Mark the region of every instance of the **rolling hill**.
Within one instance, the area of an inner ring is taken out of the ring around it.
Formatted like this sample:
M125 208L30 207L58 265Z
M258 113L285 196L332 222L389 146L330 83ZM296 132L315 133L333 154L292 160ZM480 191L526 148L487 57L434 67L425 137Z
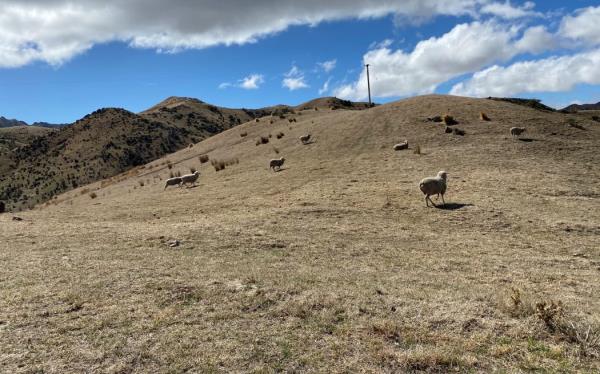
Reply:
M88 369L103 372L523 372L598 372L600 347L593 339L600 330L600 251L599 123L580 115L537 110L503 101L431 95L408 99L363 110L302 110L288 116L248 121L123 174L71 190L34 209L18 213L22 221L12 221L13 214L0 214L0 280L0 347L4 371L16 372L25 367L39 371L72 372ZM449 175L446 205L428 209L418 186L420 178L433 175L444 169ZM163 189L171 173L189 173L193 167L202 173L196 187ZM465 135L446 134L444 126L426 119L449 112ZM114 119L134 118L138 127L151 126L131 113L113 112ZM269 171L269 159L285 157L281 172ZM527 132L519 139L508 134L511 126L526 127ZM199 155L207 155L214 164L228 164L218 172L210 162L200 163ZM391 146L406 139L410 149L394 152ZM310 132L314 142L304 145L298 137ZM483 111L491 121L479 120Z

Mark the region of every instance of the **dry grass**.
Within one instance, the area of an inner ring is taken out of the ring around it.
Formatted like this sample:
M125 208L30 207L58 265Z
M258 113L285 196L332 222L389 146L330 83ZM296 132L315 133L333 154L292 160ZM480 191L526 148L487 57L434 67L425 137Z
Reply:
M600 129L585 121L586 132L565 125L563 115L541 112L503 102L432 96L383 105L364 112L307 110L292 131L281 120L269 131L287 133L277 145L286 160L284 172L268 172L271 147L255 147L252 140L261 134L263 124L245 124L250 138L241 140L234 129L197 144L192 151L220 160L238 157L244 165L201 176L202 188L168 189L151 175L146 187L134 190L136 175L97 191L102 199L82 199L79 194L60 196L57 204L21 213L22 222L11 221L11 215L0 215L0 330L1 372L470 372L599 372L595 333L600 322L600 253L599 152ZM426 208L417 181L440 170L450 172L445 209ZM450 107L470 136L462 138L444 135L438 124L422 122L431 113L442 113ZM406 134L428 152L390 157L389 140ZM539 140L529 143L510 141L507 129L524 124ZM187 149L169 156L179 168L190 167L198 155ZM320 140L307 148L297 139L308 132ZM487 126L477 119L480 111L488 113L498 126ZM170 248L169 241L178 239L180 246Z

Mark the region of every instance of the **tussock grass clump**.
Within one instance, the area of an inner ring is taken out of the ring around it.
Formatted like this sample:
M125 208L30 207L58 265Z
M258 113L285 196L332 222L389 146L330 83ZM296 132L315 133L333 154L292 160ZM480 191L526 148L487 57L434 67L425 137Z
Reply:
M458 120L457 122L453 117L448 114L447 114L443 116L443 123L448 126L452 126L453 125L458 124Z
M485 114L487 113L481 112L480 113L480 120L484 121L488 121L492 120Z
M261 119L257 118L255 120L256 123L260 122L260 120Z
M166 161L168 169L172 169L173 166L171 161L169 160Z
M280 152L278 148L274 147L273 146L273 151L277 154L281 153Z
M143 187L145 184L145 182L141 180L139 180L138 183L140 186L141 187Z
M241 134L240 132L240 137L246 137L247 136L247 132L242 132Z
M535 302L531 296L523 294L521 290L517 288L512 288L508 297L503 299L500 305L501 308L512 317L517 318L525 318L535 316L535 320L542 322L547 331L552 334L558 335L572 343L577 344L583 356L600 356L600 326L594 325L581 320L567 311L562 301L558 300L540 300Z
M239 159L237 158L228 158L230 159L220 160L211 160L211 164L214 168L216 172L223 170L228 166L239 164Z
M422 154L421 151L422 153L421 146L418 144L417 144L414 149L413 153L416 154L420 155Z
M202 164L208 162L209 160L209 156L207 154L203 154L198 157L199 160Z
M88 194L90 192L89 188L85 188L81 190L80 193L82 195Z
M282 139L280 138L284 137L284 133L282 132L278 132L280 133L276 134L277 139Z
M179 177L181 176L181 172L180 171L176 171L176 172L171 171L169 174L169 178Z
M188 147L189 148L193 148L194 144L192 143L190 143Z
M89 196L91 199L95 199L97 196L98 195L94 192L91 192L89 195Z
M262 144L266 144L269 143L269 137L262 136L257 140L256 144L257 146Z

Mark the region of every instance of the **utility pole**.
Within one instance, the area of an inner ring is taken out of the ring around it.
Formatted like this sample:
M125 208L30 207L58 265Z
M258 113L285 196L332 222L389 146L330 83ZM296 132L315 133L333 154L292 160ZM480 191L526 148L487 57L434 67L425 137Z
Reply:
M367 75L368 91L369 103L369 107L372 107L371 92L370 84L369 67L371 65L367 64L365 65L366 67Z

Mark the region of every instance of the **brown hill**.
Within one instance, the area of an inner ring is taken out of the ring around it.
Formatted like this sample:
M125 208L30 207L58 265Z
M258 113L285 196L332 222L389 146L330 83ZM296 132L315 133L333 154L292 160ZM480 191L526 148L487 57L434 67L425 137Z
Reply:
M10 373L33 367L40 371L74 372L93 367L95 371L146 372L452 372L600 372L598 343L593 340L600 328L599 268L600 264L600 151L600 125L584 117L537 110L501 101L426 95L365 110L306 110L295 114L296 123L283 119L245 123L123 175L65 193L46 206L19 213L23 221L12 221L12 215L0 215L0 253L2 257L0 298L3 369ZM446 206L426 208L418 181L441 170L449 171ZM171 172L189 172L192 167L202 172L196 188L163 187ZM445 134L443 125L425 120L449 111L466 135ZM233 161L218 173L209 162L201 164L197 157L204 153L213 161ZM286 160L280 173L269 170L269 160L277 156ZM528 128L520 139L509 135L512 125ZM409 150L394 152L391 146L407 138ZM315 142L304 145L297 138L310 132ZM256 146L259 136L270 141ZM483 111L491 121L479 120Z
M294 108L299 110L314 109L314 108L321 109L338 109L361 110L369 108L369 104L365 102L354 102L347 100L340 99L335 97L325 97L321 98L318 98L299 105Z

